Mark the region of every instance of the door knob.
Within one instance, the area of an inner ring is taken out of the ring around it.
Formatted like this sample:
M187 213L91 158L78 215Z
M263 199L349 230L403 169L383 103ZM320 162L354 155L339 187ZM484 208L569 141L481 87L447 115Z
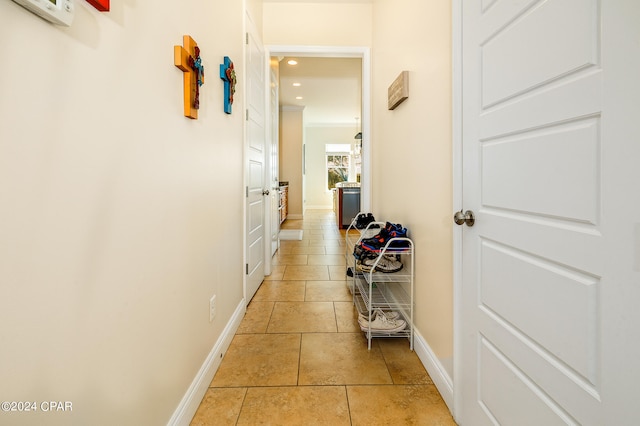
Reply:
M271 192L267 189L263 189L262 194L263 195L269 195L270 193Z
M454 216L454 221L457 225L461 225L466 223L466 225L470 227L474 225L475 221L475 217L472 211L471 210L467 210L467 211L463 213L462 210L460 211L455 213Z

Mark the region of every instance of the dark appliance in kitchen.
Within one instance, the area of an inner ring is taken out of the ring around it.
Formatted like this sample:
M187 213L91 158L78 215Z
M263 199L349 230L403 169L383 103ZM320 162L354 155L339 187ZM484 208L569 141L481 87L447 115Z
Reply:
M336 198L335 203L337 224L339 228L348 228L352 221L360 211L360 183L354 182L342 182L336 184L334 196Z

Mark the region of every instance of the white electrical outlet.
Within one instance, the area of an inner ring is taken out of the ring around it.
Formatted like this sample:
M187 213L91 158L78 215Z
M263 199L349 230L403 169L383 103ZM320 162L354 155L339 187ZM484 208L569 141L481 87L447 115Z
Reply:
M209 321L212 322L216 314L216 310L215 303L216 296L214 295L213 295L210 300L209 309Z

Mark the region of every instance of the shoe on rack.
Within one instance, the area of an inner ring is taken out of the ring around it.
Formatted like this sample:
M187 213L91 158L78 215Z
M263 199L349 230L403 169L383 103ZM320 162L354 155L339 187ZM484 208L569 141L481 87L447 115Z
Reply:
M378 260L379 255L376 256L375 253L373 256L364 254L357 262L358 262L360 266L360 270L364 272L370 272L375 264L375 272L391 273L399 271L403 268L403 264L399 261L398 261L394 255L388 255L386 254Z
M385 227L381 229L379 233L373 237L361 240L364 242L368 242L372 244L378 243L381 244L387 241L391 238L398 237L406 237L406 228L404 228L399 224L394 224L386 221Z
M390 238L389 229L388 225L390 225L387 221L387 226L381 229L379 233L374 236L369 238L365 238L361 240L360 244L363 249L369 251L374 251L374 249L381 249L386 243Z
M384 311L381 309L377 309L372 312L372 318L374 318L378 315L382 315L386 317L386 319L391 320L395 320L400 318L400 313L396 311ZM364 314L360 313L359 314L359 321L361 317L363 319L361 320L368 322L368 316Z
M378 313L373 321L369 322L365 317L359 317L358 321L362 331L369 331L369 329L373 332L377 332L392 333L401 331L405 329L407 324L405 320L399 319L388 319L384 314L380 315Z
M375 221L375 219L372 213L362 213L357 216L355 227L358 229L365 229L370 223Z
M372 223L375 222L375 218L372 213L367 213L367 217L366 217L364 229L365 228L369 227L371 229L380 227L378 224ZM370 226L368 225L373 224Z
M366 258L376 259L380 250L381 249L375 250L369 246L365 245L364 243L360 242L354 246L353 254L355 259L362 260Z
M402 262L397 259L395 255L386 255L381 257L376 266L375 269L377 272L388 273L392 273L400 271L403 267Z
M407 238L407 229L401 226L403 225L387 222L385 226L378 234L371 238L363 239L360 244L363 250L371 252L380 252L392 238ZM389 247L398 248L408 247L407 241L395 241L391 243Z
M362 271L365 272L370 272L373 267L378 256L377 257L374 253L373 256L371 253L365 252L360 258L357 262L358 263L359 263Z
M354 246L353 255L355 259L359 259L360 257L363 252L363 250L360 244L357 244Z
M369 266L359 259L357 259L356 262L355 268L357 272L366 273L372 272L371 271L371 266Z

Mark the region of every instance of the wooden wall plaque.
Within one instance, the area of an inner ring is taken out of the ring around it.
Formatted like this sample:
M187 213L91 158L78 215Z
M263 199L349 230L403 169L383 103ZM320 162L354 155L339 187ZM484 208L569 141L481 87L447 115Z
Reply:
M401 103L408 98L409 94L409 71L402 71L392 84L388 87L388 109L393 110Z

